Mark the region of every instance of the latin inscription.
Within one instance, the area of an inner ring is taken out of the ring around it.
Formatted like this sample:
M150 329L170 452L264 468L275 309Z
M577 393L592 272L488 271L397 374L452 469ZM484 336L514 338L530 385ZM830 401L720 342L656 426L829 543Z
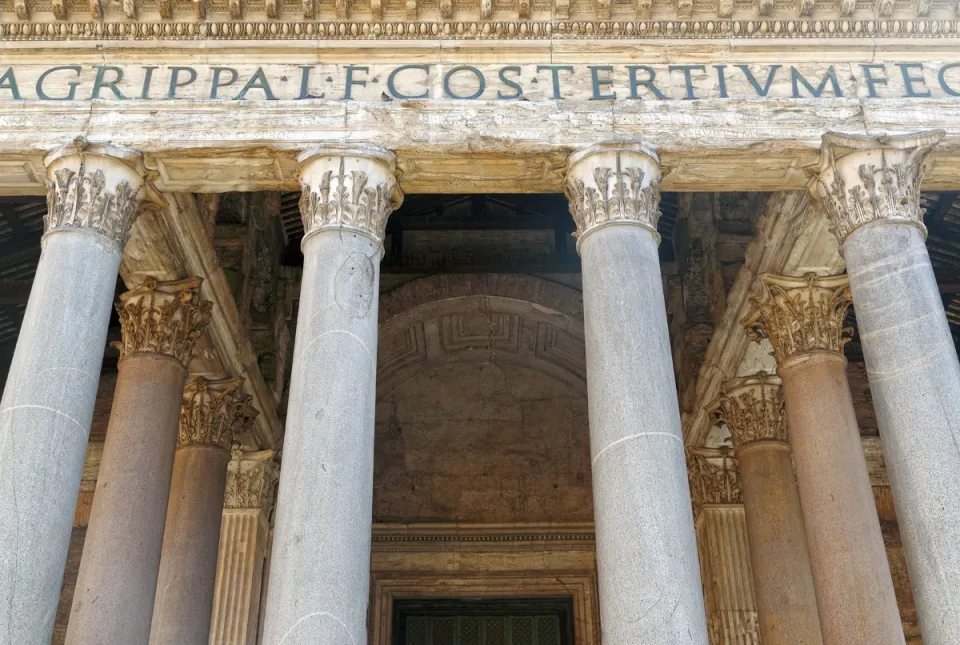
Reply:
M800 99L821 98L889 98L960 97L960 62L945 61L925 63L884 62L828 64L613 64L591 65L539 64L489 66L436 64L366 65L295 65L291 64L239 65L26 65L0 66L0 101L35 100L45 101L212 100L310 100L365 101L422 100L581 101L733 99L770 98Z

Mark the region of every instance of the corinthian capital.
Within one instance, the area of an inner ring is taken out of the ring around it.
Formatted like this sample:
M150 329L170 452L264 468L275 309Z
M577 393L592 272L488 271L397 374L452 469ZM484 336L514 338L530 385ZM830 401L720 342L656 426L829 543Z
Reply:
M150 277L142 284L122 294L117 306L122 332L122 341L113 344L120 350L121 358L136 354L150 353L167 355L177 360L185 367L189 364L195 341L201 334L203 329L210 321L212 303L201 300L199 291L203 280L195 277L177 281L160 282Z
M272 502L273 495L279 472L275 451L267 450L252 452L243 452L236 449L228 466L224 505L228 509L260 509L266 512Z
M922 220L923 213L919 201L924 157L946 136L943 130L937 130L910 135L890 136L859 136L830 133L823 134L819 167L810 188L814 195L821 200L841 247L851 232L863 225L878 220L898 221L916 226L926 233Z
M382 244L388 217L402 203L403 195L397 183L396 159L393 153L379 147L342 145L320 147L303 152L297 159L301 162L300 179L302 190L300 209L305 231L304 241L313 233L324 230L346 230L370 237Z
M658 209L660 198L660 166L656 153L637 142L605 142L573 153L567 160L565 190L571 214L577 227L578 247L584 236L598 228L615 224L633 224L648 229L659 240L656 228L660 213Z
M45 159L47 174L47 214L44 219L45 235L58 230L82 228L98 232L111 239L122 249L128 238L130 230L147 191L142 155L134 151L114 145L91 145L79 137L74 143L51 153Z
M245 381L241 377L218 379L214 380L199 376L187 383L184 390L178 437L178 448L194 445L201 445L221 448L229 451L233 438L248 429L259 413L250 404L251 397L240 389Z
M737 449L749 443L765 440L787 441L787 432L782 389L780 379L765 372L760 372L754 375L727 381L723 386L724 393L710 404L707 409L716 422L726 424L730 430L734 445Z
M767 274L761 275L762 295L751 299L755 309L741 321L751 339L757 341L768 337L773 348L773 354L779 366L794 357L811 352L824 351L842 354L844 345L852 336L852 328L844 327L843 321L852 299L848 278L844 275L819 277L811 273L803 277L796 277Z
M743 504L742 493L740 484L738 463L730 454L729 449L688 448L686 452L687 469L695 518L705 504Z

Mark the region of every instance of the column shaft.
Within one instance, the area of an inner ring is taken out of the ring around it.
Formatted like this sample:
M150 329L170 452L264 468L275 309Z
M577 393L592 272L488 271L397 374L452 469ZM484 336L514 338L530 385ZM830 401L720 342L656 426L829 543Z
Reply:
M804 522L813 573L824 645L903 645L904 638L896 599L846 375L846 360L836 352L814 352L795 357L779 368L783 386Z
M50 176L44 244L0 406L0 539L0 640L18 645L48 645L51 637L102 361L121 252L141 199L144 182L138 154L109 146L88 147L79 139L75 146L50 154L46 160Z
M847 264L865 359L924 642L928 645L953 645L960 637L960 482L955 474L960 470L960 366L924 241L925 231L920 203L924 158L946 135L942 130L903 135L860 136L831 133L824 134L818 177L810 186L830 219Z
M366 236L324 230L311 236L304 245L304 268L277 513L264 639L264 645L340 645L365 641L372 523L373 464L379 262L379 245Z
M186 386L165 526L149 645L208 645L228 463L230 459L229 447L234 435L245 430L258 414L247 405L250 397L241 391L243 378L209 380L201 377L193 380Z
M162 283L152 280L123 294L118 305L123 335L117 384L76 586L66 640L67 645L147 645L151 622L183 388L194 340L209 320L209 303L199 303L200 279L194 279Z
M609 226L584 237L581 244L588 381L588 390L601 620L606 645L636 645L640 643L707 644L703 601L686 470L656 241L649 231L635 226Z
M741 478L754 583L756 590L762 642L766 645L820 645L822 640L809 555L804 530L800 500L794 475L790 448L784 441L766 440L746 444L737 451Z
M960 639L960 456L960 365L922 234L917 227L891 222L876 222L855 230L846 240L844 248L868 374L924 641L927 645L951 645Z
M49 645L93 411L121 252L98 233L79 230L52 234L46 238L0 406L0 517L5 518L0 524L0 636L19 645Z
M300 179L303 189L300 205L306 232L303 243L304 267L289 399L283 461L280 479L263 639L264 645L340 645L365 643L371 548L379 265L386 220L402 198L396 182L395 157L386 150L365 146L324 147L302 153Z
M222 449L206 446L190 446L176 450L171 491L164 534L163 550L157 586L150 645L207 645L209 636L227 465L230 455Z
M66 639L67 645L144 645L148 642L176 440L179 411L186 371L174 358L140 353L121 360L96 490L78 576Z
M223 516L209 645L256 645L258 620L267 538L269 527L260 509L224 509Z

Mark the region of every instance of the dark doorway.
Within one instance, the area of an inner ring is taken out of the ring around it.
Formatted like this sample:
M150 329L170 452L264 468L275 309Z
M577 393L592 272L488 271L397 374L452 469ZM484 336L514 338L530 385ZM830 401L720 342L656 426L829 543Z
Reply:
M420 599L398 599L394 603L391 645L574 645L573 615L572 598L544 597L540 598L455 599L438 598Z

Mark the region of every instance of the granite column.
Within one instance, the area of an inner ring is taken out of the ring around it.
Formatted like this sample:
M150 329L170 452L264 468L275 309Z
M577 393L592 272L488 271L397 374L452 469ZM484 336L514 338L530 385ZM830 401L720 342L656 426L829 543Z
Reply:
M284 458L279 488L263 641L264 645L339 645L365 642L371 547L379 266L387 218L401 200L392 152L369 146L334 146L313 149L300 155L301 169L304 266L285 435Z
M200 302L198 277L185 280L160 283L152 279L122 295L118 307L122 329L119 371L91 514L80 565L66 639L66 645L148 645L154 600L183 389L194 342L209 321L210 302Z
M789 438L793 453L824 645L904 645L904 635L846 374L847 362L841 351L852 330L844 327L844 318L851 300L846 276L820 278L812 274L802 278L764 274L761 278L762 296L753 299L754 311L743 321L753 339L769 338L782 380Z
M783 396L779 379L762 372L752 376L728 381L724 386L724 394L709 406L717 421L725 423L730 430L739 466L754 585L756 589L761 638L764 645L822 645L822 640L809 555L807 547L800 502L787 435Z
M925 243L926 231L920 206L920 190L923 160L945 135L941 130L906 136L865 137L824 134L819 176L812 186L832 223L846 261L866 365L923 638L925 645L946 645L960 642L960 465L960 365Z
M0 406L0 550L0 640L19 645L49 645L51 637L89 433L122 250L147 189L141 155L130 150L110 145L89 145L80 138L73 145L47 155L48 190L43 247Z
M659 161L655 153L638 143L601 143L575 153L567 160L566 191L579 236L577 245L582 261L589 409L601 620L605 645L658 643L706 645L708 640L698 560L658 252Z
M247 430L258 413L249 404L250 396L242 392L243 379L238 377L213 380L199 377L188 382L184 391L169 503L167 511L149 645L208 645L227 471L233 437Z

